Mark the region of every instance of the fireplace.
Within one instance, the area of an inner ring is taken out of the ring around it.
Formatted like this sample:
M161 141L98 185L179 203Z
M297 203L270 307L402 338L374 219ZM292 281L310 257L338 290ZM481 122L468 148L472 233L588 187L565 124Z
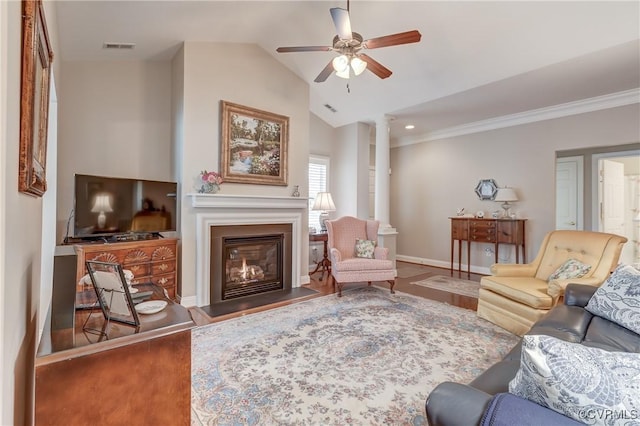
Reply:
M210 304L214 304L245 297L278 290L290 290L292 286L291 272L292 268L292 224L263 224L261 225L227 225L210 227L211 236L210 283Z
M211 253L214 245L211 239L213 235L211 229L226 226L265 225L275 224L288 225L291 232L291 261L290 268L285 268L284 273L290 275L290 280L284 279L285 286L290 285L294 289L309 281L303 264L306 260L308 239L305 219L308 206L308 199L301 197L254 195L212 194L195 194L187 194L191 200L191 206L196 214L195 223L195 234L196 244L194 248L196 260L195 282L196 290L195 297L183 297L181 303L186 306L195 306L204 307L212 304L214 298L211 294L212 286L211 281L212 269L221 268L221 263L212 264ZM183 280L190 279L187 272L183 272ZM190 247L183 247L184 251L189 251ZM248 300L248 298L238 299L238 301Z

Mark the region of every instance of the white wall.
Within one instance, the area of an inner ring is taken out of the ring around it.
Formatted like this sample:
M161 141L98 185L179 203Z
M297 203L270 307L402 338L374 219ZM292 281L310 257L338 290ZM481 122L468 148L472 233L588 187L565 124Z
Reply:
M171 62L109 61L91 62L67 62L63 64L64 73L60 81L59 98L58 195L57 228L58 242L63 240L67 220L73 206L74 174L78 173L103 176L128 177L156 180L174 180L173 157L171 142Z
M2 95L0 110L2 121L0 128L0 216L0 351L1 376L0 425L29 424L32 420L35 351L38 338L38 318L47 312L40 312L39 297L41 278L46 279L50 272L41 272L42 246L55 243L43 234L43 199L18 193L18 170L20 114L21 13L21 2L0 2L0 86ZM56 19L45 1L45 15L54 52L57 46ZM48 186L55 186L55 177L47 174ZM60 68L54 60L53 69L57 74Z
M532 260L545 234L555 228L555 152L559 150L637 143L640 139L640 106L636 104L628 106L479 133L391 149L391 221L398 230L398 254L422 260L426 263L448 267L450 256L450 224L448 219L461 207L472 213L481 210L489 212L500 208L499 203L478 200L473 190L480 179L493 178L501 186L515 187L520 199L511 210L527 220L527 259ZM471 264L485 269L494 262L494 258L485 256L482 250L488 245L476 244L472 248ZM500 256L515 261L513 250L505 247Z
M334 128L312 113L309 113L310 117L310 127L309 148L310 154L320 155L330 157L332 157L333 147L336 137ZM306 189L303 194L303 195L307 193Z
M183 297L194 297L196 278L196 213L185 197L186 193L193 192L193 181L202 170L220 170L220 102L223 100L271 112L289 117L288 170L288 186L278 186L223 183L220 191L225 194L291 196L294 184L306 189L308 178L309 134L309 86L297 76L277 62L273 57L255 45L194 42L185 42L181 56L174 59L174 72L183 74L182 98L172 101L183 103L182 134L176 137L182 139L181 173L177 178L183 183L181 221L182 259L181 268ZM302 252L300 258L306 260L308 256L308 236L303 233L301 242ZM300 271L306 276L307 264L300 265ZM302 228L307 230L306 214ZM175 60L183 62L183 66L176 65Z

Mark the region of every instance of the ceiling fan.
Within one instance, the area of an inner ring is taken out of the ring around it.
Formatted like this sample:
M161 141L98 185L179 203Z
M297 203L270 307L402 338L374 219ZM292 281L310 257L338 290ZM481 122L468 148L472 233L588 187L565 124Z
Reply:
M339 8L331 8L330 11L337 33L331 46L312 46L280 47L275 50L279 53L329 51L339 52L339 56L330 61L315 79L314 82L324 82L335 70L337 76L348 79L352 73L359 76L366 68L382 79L388 78L393 72L361 51L365 49L373 49L418 42L422 39L419 31L415 30L365 40L358 32L352 32L349 13L349 0L347 0L347 9Z

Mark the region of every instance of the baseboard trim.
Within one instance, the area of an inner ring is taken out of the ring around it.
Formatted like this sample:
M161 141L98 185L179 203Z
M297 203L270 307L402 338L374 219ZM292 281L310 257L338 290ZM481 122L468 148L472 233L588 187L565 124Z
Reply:
M451 265L450 262L441 260L422 258L412 256L400 255L396 255L396 260L423 265L437 267L446 269L450 269ZM483 267L471 265L471 272L484 275L490 275L490 269L486 267ZM461 264L461 271L466 272L467 268L467 264Z

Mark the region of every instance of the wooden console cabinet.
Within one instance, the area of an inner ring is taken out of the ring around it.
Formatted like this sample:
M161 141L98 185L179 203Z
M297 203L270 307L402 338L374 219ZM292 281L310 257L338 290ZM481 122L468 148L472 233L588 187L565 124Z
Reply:
M79 244L75 246L77 257L77 275L76 280L78 293L91 288L79 285L80 279L87 273L85 262L91 260L120 263L124 269L130 270L134 275L133 285L150 282L164 288L170 298L175 300L177 291L177 238L163 238L161 239L140 240L127 242L83 244Z
M525 225L526 219L512 219L508 218L502 219L474 218L460 217L451 217L451 273L453 276L454 266L454 250L455 242L458 241L458 272L461 272L462 241L467 241L467 274L470 278L470 255L471 243L489 243L494 244L495 263L498 263L498 252L500 244L508 244L515 245L516 263L519 263L519 250L521 247L523 263L526 263L525 240Z
M107 324L100 310L76 310L70 305L68 314L73 318L72 324L54 328L50 314L47 318L35 360L34 425L51 425L80 426L96 424L103 425L190 425L191 399L191 331L195 325L187 308L165 298L162 288L149 284L140 284L141 291L153 291L152 299L167 300L168 305L158 313L140 316L139 328L114 322ZM88 329L103 330L109 339L85 330L85 324Z

